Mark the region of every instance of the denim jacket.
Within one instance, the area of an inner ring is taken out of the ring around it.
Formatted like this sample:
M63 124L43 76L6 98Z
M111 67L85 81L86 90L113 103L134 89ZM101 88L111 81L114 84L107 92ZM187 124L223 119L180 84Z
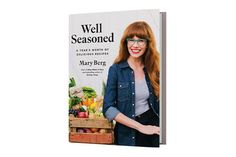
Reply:
M109 107L114 107L116 108L122 113L128 117L132 119L135 119L135 95L131 93L135 93L135 86L134 71L130 68L129 64L125 61L117 64L113 64L109 69L108 77L107 82L104 99L103 110L103 112L104 116ZM135 144L135 130L117 122L115 128L114 132L115 138L115 143L119 145L127 145L134 146ZM159 103L158 99L154 94L149 78L145 69L144 67L145 76L147 84L149 91L149 100L148 100L150 108L152 109L157 116L159 116Z

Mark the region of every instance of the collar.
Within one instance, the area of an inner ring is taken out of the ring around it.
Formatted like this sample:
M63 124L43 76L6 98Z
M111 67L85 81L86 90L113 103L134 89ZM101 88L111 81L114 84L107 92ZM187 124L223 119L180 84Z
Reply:
M127 61L124 61L118 64L120 68L125 68L130 67Z
M121 68L127 68L127 67L131 68L128 63L127 61L122 61L124 62L118 63L118 66ZM146 72L146 67L144 66L143 70Z

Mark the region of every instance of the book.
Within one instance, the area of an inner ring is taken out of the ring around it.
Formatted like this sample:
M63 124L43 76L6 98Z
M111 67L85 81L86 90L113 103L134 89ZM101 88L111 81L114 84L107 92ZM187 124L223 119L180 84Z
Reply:
M109 100L111 102L114 100L119 103L118 97L123 97L119 94L120 88L115 89L117 95L109 95L111 89L106 86L110 86L108 80L113 76L109 76L109 70L118 56L121 48L121 41L127 27L135 23L145 23L151 28L156 45L155 44L156 51L160 59L159 64L159 78L160 92L158 97L159 107L158 117L159 115L160 138L159 143L166 144L166 127L165 114L166 112L165 85L165 22L166 14L158 12L160 11L156 9L154 10L140 10L113 12L79 14L70 15L69 20L69 86L68 90L69 96L69 140L73 142L111 144L119 144L117 129L120 125L119 123L114 120L109 120L105 114L104 116L104 108L105 100ZM149 39L143 39L139 37L131 37L124 40L126 44L130 43L137 47L143 44L149 45ZM132 93L127 91L131 90L132 83L127 83L127 84L116 82L117 86L125 85L122 93L127 93L128 98ZM132 141L126 142L130 144L119 142L123 145L136 145ZM132 50L134 57L142 50ZM129 118L138 115L132 114ZM151 111L153 107L148 104ZM112 101L107 97L113 97ZM121 124L122 128L125 125ZM117 105L112 104L113 107ZM145 54L147 49L144 50Z

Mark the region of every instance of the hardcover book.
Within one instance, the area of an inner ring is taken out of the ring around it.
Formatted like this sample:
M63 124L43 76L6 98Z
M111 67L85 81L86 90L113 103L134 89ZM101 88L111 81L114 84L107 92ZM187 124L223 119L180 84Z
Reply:
M102 13L75 14L69 16L69 86L68 90L69 100L69 141L75 143L89 143L118 145L159 147L159 143L166 144L166 139L165 128L166 124L165 119L165 38L165 14L159 12L159 10L136 10L134 11L108 12Z

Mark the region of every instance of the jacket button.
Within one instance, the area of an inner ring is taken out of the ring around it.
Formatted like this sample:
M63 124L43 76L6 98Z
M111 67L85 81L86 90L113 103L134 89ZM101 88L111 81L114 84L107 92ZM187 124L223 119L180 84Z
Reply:
M134 84L134 82L131 83Z
M149 104L152 106L152 103Z
M132 104L133 106L135 105L133 104Z
M132 115L133 118L135 115Z
M122 87L122 85L119 86Z
M135 94L133 93L132 93L133 95Z
M133 139L135 139L134 135L132 138Z

